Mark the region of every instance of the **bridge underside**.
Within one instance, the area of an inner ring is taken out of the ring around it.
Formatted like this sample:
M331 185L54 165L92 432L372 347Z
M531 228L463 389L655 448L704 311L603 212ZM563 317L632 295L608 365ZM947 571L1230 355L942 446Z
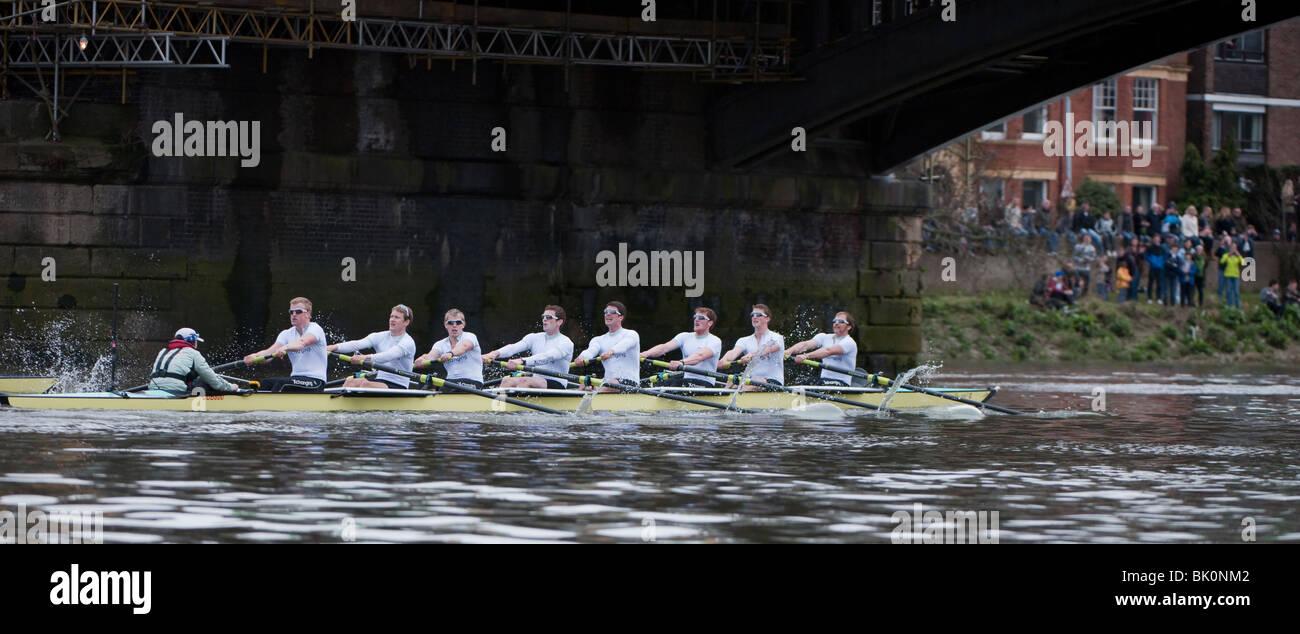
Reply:
M835 133L841 146L855 150L873 173L885 173L921 154L973 132L998 119L1149 62L1300 15L1300 2L1260 3L1256 22L1243 22L1241 4L1219 0L1008 0L961 4L956 22L943 22L937 8L885 25L805 57L792 69L805 83L756 86L718 104L712 113L714 158L723 165L748 169L789 153L792 127L802 126L811 138Z

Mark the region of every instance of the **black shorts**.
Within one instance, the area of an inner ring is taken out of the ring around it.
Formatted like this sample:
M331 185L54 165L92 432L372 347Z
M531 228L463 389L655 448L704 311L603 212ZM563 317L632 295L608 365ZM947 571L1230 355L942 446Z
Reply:
M765 379L761 379L775 387L768 387L767 385L755 383L751 385L760 391L771 392L778 392L783 391L783 384L778 382Z
M387 385L391 389L409 389L409 383L404 385L381 379L376 379L376 382L382 383Z
M817 384L819 386L849 387L848 384L841 380L835 379L819 378Z
M560 381L553 379L545 379L546 383L546 389L566 389L566 385Z
M297 376L290 377L275 377L259 380L260 385L259 390L269 392L323 392L325 381L316 378Z

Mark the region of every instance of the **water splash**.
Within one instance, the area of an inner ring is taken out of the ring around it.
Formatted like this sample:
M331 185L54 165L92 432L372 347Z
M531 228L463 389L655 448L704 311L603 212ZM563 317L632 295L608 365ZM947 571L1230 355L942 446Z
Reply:
M912 378L919 375L921 379L927 380L936 374L938 370L942 368L942 363L924 363L921 365L910 369L892 381L888 390L881 403L881 408L887 408L901 386L906 383L912 383Z

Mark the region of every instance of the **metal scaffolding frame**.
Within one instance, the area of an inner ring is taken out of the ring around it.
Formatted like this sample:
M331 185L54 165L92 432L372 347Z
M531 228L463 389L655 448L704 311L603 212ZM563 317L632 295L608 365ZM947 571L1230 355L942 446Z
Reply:
M345 22L339 12L295 12L268 8L252 9L141 0L66 0L56 5L56 21L42 23L40 0L14 0L10 15L0 15L0 30L40 29L50 24L108 34L161 31L181 35L224 37L235 43L308 47L309 53L317 47L395 53L446 59L471 59L553 64L616 66L660 70L703 71L741 81L786 73L789 65L789 40L753 37L731 39L589 32L471 24L359 17Z
M148 33L86 37L84 47L80 39L72 36L40 35L13 38L5 49L5 65L9 68L125 68L167 66L195 68L228 68L226 61L226 37L180 37L170 33Z

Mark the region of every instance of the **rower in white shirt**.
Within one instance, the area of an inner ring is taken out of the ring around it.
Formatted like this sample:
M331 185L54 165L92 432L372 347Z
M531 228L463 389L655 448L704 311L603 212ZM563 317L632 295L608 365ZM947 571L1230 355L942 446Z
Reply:
M406 332L412 319L412 310L403 304L398 304L391 309L388 321L388 330L373 333L362 339L327 346L327 351L349 354L365 349L374 349L374 355L352 354L351 363L357 366L367 361L411 372L417 349L414 341ZM344 382L343 387L355 387L405 389L409 387L409 379L400 375L378 370L375 382L358 377L348 379Z
M634 387L639 386L640 368L640 343L638 333L621 327L628 311L623 303L616 301L607 302L604 312L604 321L609 333L592 338L587 349L573 361L579 366L585 366L587 362L599 357L604 366L604 381L627 384ZM620 391L611 387L601 387L601 392L615 392Z
M483 388L483 372L481 350L477 337L473 333L465 332L466 321L463 312L453 307L445 313L444 322L448 337L436 342L429 352L415 360L415 368L434 360L442 363L447 373L446 380L479 388ZM456 392L455 388L447 388L443 391Z
M710 308L702 307L696 309L692 317L693 331L678 333L672 340L655 346L641 353L642 358L654 358L662 356L670 351L680 349L683 358L679 361L669 361L670 370L678 370L684 365L705 371L716 372L718 360L721 356L722 341L709 331L716 320L716 313ZM668 380L660 384L666 386L690 386L713 387L717 384L714 378L703 375L688 373L681 378Z
M512 371L532 367L567 373L574 348L573 342L559 331L567 317L564 309L556 305L547 305L541 316L542 332L529 334L520 341L481 355L485 364L501 357L508 357L527 351L529 356L507 361L507 368ZM510 376L502 379L500 386L505 389L514 387L564 389L569 385L567 381L546 376Z
M323 329L311 320L312 303L306 297L296 297L290 301L289 308L291 327L281 332L272 346L264 350L247 355L243 362L251 366L255 358L262 356L288 357L292 367L291 376L260 379L261 390L274 392L289 391L321 391L325 384L328 355L326 348L326 338Z
M725 368L739 357L739 361L751 366L750 377L777 384L784 385L783 338L780 334L768 329L771 318L771 310L764 304L753 304L751 312L751 323L754 329L754 334L738 340L735 347L724 356L719 363L719 367ZM767 388L746 384L741 389L748 391L759 391Z
M852 368L856 367L857 346L851 335L856 320L846 310L836 313L832 323L832 333L818 333L811 339L794 344L785 351L786 356L792 356L795 362L802 363L805 359L820 360L826 365L842 368ZM847 374L833 371L823 367L817 384L827 386L852 386L852 377Z

